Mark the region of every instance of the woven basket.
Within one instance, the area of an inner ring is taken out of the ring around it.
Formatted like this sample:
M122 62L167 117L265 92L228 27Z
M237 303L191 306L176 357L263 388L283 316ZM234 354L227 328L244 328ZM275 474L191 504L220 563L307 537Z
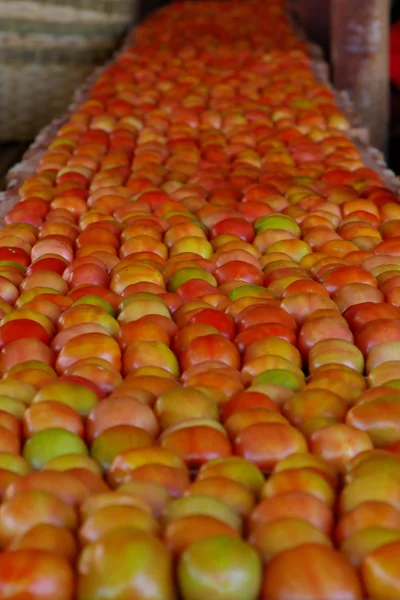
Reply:
M98 65L102 65L119 44L125 31L136 21L138 0L0 0L0 141L31 140L42 127L66 109L74 91Z

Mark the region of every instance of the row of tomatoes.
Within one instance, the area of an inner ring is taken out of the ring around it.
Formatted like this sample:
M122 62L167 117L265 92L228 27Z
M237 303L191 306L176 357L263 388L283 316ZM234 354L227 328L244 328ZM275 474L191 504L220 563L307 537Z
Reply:
M20 200L8 213L0 233L0 547L0 597L63 600L187 599L268 600L356 598L392 599L400 596L400 458L399 368L400 363L399 216L397 197L365 163L348 134L350 125L337 107L332 92L315 79L307 49L292 27L282 0L175 4L157 14L140 28L134 46L125 48L95 82L86 101L74 110L44 152L35 174L20 185Z
M133 590L138 597L177 598L172 570L176 567L176 578L182 598L201 598L210 593L226 598L296 598L317 596L363 598L363 588L372 596L393 597L393 582L397 575L399 532L399 511L393 506L395 473L399 471L399 455L374 451L359 454L346 465L344 485L335 514L335 493L338 488L338 473L329 462L308 453L295 453L280 461L267 480L255 465L236 456L207 461L191 483L187 465L175 455L158 447L132 449L124 455L131 464L131 476L111 492L98 473L86 467L60 471L49 469L29 473L29 465L14 458L13 473L25 474L9 482L1 508L0 540L4 550L0 556L1 589L4 597L21 594L42 598L129 597ZM382 586L383 572L386 576L386 589ZM75 561L78 581L74 581Z

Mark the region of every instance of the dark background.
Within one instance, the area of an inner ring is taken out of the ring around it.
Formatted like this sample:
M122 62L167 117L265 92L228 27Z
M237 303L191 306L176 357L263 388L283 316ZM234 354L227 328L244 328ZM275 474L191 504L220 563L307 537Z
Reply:
M140 20L142 20L149 14L156 9L166 5L170 3L169 0L141 0L140 5L140 11L139 15Z
M391 88L391 117L389 151L387 159L389 165L396 173L400 173L400 90L392 85ZM392 24L400 19L400 0L392 2Z

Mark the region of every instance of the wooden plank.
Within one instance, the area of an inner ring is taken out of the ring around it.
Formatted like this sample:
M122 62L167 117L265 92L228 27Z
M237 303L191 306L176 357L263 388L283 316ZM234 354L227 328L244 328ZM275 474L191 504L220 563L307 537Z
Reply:
M388 133L390 88L389 79L389 23L390 13L389 0L331 0L331 55L334 84L336 88L348 91L363 122L370 132L371 143L383 151L386 150Z

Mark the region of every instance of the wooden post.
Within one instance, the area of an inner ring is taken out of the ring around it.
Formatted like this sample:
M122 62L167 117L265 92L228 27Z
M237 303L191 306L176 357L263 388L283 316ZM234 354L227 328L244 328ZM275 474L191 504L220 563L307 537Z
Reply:
M389 0L331 0L331 56L333 71L334 84L337 89L348 90L353 101L358 114L369 131L371 144L386 152L389 118L389 102L390 94L389 71Z

